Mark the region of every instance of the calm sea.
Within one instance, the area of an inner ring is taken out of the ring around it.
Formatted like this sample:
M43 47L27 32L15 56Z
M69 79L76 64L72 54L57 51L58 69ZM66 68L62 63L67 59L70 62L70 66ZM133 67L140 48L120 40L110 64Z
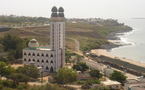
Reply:
M127 43L127 45L116 48L113 48L110 53L116 56L121 57L125 57L126 59L135 60L133 61L144 62L145 64L145 19L119 19L118 22L123 23L126 25L127 25L133 28L134 30L130 32L124 33L124 35L120 35L119 33L120 40L121 38L122 43Z

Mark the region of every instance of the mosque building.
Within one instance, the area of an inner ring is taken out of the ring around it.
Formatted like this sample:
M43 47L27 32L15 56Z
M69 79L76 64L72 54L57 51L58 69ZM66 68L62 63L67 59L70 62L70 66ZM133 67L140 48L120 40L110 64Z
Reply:
M40 67L42 67L43 71L48 72L57 72L59 68L64 67L65 65L65 24L64 9L61 7L58 9L54 6L51 11L52 11L51 17L50 20L51 20L50 25L50 45L49 49L48 47L39 47L39 44L36 39L34 39L30 40L30 41L27 48L23 49L23 64L26 65L30 65L32 62L35 66Z

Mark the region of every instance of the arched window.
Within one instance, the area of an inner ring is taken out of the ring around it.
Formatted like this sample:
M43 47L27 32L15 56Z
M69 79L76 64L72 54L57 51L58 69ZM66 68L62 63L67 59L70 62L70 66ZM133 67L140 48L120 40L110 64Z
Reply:
M46 63L48 63L48 60L46 60Z
M46 57L48 57L48 54L46 54Z
M39 59L36 61L39 62Z
M35 56L34 52L33 55L34 56Z
M44 56L43 52L41 56Z
M32 60L35 62L35 59Z
M30 59L27 61L32 61Z
M26 52L23 54L26 55Z
M43 58L41 62L44 62Z
M30 56L32 54L29 53L28 55Z
M53 63L52 59L51 62L52 63Z
M42 67L44 67L43 64Z

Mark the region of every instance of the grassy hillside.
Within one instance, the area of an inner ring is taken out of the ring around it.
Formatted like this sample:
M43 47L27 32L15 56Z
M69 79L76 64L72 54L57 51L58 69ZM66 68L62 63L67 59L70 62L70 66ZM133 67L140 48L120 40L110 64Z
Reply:
M89 50L95 48L99 48L100 45L104 44L108 44L108 41L107 43L106 39L109 33L114 32L131 30L131 28L123 25L118 24L116 25L112 24L111 26L111 23L107 24L108 22L107 23L99 25L95 25L87 23L66 23L66 37L72 37L78 39L80 43L81 50ZM22 38L28 38L33 39L31 38L36 38L40 44L49 44L50 40L49 41L50 35L50 27L48 26L43 26L39 27L30 27L16 28L12 28L6 31L4 31L0 32L0 36L4 36L5 34L9 33L20 36ZM67 38L66 39L66 47L72 50L74 50L74 41Z

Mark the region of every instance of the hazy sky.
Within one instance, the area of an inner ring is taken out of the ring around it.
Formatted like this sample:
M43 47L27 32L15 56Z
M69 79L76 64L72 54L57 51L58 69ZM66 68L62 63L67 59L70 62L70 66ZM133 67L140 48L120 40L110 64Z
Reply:
M65 17L68 18L91 18L89 17L98 18L112 18L116 19L121 18L126 18L141 17L145 17L145 0L0 0L0 15L8 15L12 14L22 16L20 15L29 16L37 16L50 17L51 13L51 8L54 6L58 7L62 6L64 8L65 12Z

